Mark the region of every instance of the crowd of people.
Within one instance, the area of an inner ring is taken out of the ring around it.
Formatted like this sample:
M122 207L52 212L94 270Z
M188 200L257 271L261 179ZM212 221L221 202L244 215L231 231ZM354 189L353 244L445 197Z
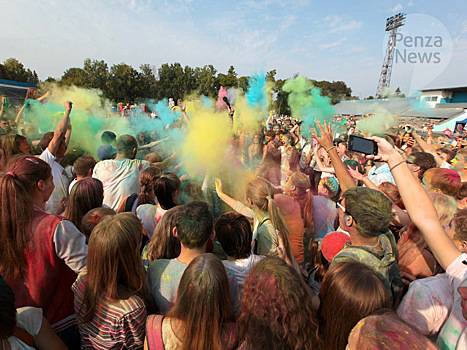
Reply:
M467 349L467 181L467 150L459 136L455 144L433 134L429 127L422 137L412 128L395 128L370 137L378 146L378 155L367 155L349 150L347 143L349 134L364 136L353 118L332 123L318 121L312 130L303 130L301 122L289 116L271 115L253 132L237 131L227 152L240 164L253 170L242 188L234 190L228 176L207 176L199 182L184 171L177 154L164 145L163 134L156 140L145 134L117 135L111 130L103 131L96 157L69 145L72 139L73 104L67 100L64 113L55 129L44 133L39 140L25 133L20 120L1 119L0 182L0 340L4 349L372 349ZM190 127L190 118L182 107L183 118L177 126ZM228 111L235 118L233 106Z

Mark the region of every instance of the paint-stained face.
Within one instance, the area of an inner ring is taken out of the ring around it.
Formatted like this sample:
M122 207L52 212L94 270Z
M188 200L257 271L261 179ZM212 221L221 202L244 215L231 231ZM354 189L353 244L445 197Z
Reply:
M29 151L31 148L31 147L28 142L27 139L22 139L20 142L20 143L19 147L18 147L22 154L29 155Z

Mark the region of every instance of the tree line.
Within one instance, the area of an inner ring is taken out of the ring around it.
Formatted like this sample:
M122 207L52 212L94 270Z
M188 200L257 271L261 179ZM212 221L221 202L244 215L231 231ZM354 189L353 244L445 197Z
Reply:
M115 64L110 67L104 60L92 60L88 58L84 60L83 67L75 67L67 69L59 79L48 77L44 82L55 82L60 86L75 85L79 87L100 89L105 97L114 102L138 102L147 99L159 100L164 98L183 99L193 93L217 99L218 92L221 86L227 89L232 87L242 89L245 93L249 87L249 76L239 76L231 65L226 74L220 72L212 65L207 65L200 67L183 66L179 63L164 63L158 69L154 65L146 64L140 65L138 70L125 63ZM36 84L40 83L37 73L26 68L16 58L9 58L0 65L0 79L5 79ZM351 95L352 91L343 81L318 81L310 79L313 85L321 89L323 95L328 96L333 104L345 99L356 99ZM288 93L281 91L286 79L276 79L276 69L266 72L266 79L272 83L273 101L273 107L277 113L289 114L290 110L287 101Z

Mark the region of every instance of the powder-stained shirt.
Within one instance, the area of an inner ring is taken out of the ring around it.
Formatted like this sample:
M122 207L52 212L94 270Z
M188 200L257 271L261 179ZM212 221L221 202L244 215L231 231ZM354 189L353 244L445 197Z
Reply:
M467 254L462 254L449 265L446 270L446 274L449 278L453 300L453 307L448 319L439 334L437 344L440 349L450 349L463 350L467 349L467 320L463 317L461 304L462 299L457 289L459 286L467 287Z
M149 294L148 301L156 306L158 313L166 314L176 301L178 287L183 274L188 265L181 262L177 259L160 259L154 261L148 268L147 274L149 285ZM239 290L237 281L234 274L227 270L227 274L232 302L232 314L234 315L238 314L239 308Z
M40 159L44 160L51 168L54 183L55 187L49 199L46 204L46 208L47 213L52 214L57 214L57 212L60 202L64 197L68 197L68 191L69 185L72 179L68 175L62 165L56 161L56 157L47 149L40 154Z
M93 171L93 178L97 178L103 183L104 193L104 199L103 204L117 211L119 205L123 198L134 193L139 193L140 189L139 178L140 173L145 169L150 166L149 162L143 160L129 159L123 159L121 160L105 160L97 163Z
M369 170L368 176L369 180L375 184L377 186L384 182L389 182L393 184L395 184L395 180L394 179L387 163L384 163L384 164L378 167L374 166Z
M429 336L431 340L436 340L438 334L441 328L447 320L453 304L451 286L447 274L444 273L431 277L419 279L410 283L409 289L397 309L397 314L403 319L413 326L423 334Z
M235 276L239 285L240 289L243 289L244 283L250 272L253 267L260 261L264 258L264 256L251 254L248 258L242 259L236 259L235 261L225 260L222 261L227 271L232 272Z
M82 344L82 348L89 349L142 349L144 342L146 320L147 314L144 300L138 296L131 296L130 298L116 301L108 301L102 298L99 301L94 318L88 323L78 323ZM85 311L83 307L84 291L86 283L86 277L87 269L85 269L79 275L72 287L75 297L75 310L78 318L83 317Z

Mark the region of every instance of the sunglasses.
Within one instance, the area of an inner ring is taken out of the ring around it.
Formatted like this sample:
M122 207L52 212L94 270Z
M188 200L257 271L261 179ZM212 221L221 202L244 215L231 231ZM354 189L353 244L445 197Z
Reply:
M356 222L357 222L352 214L347 211L346 208L340 203L344 200L343 199L339 199L336 203L336 208L339 209L339 208L346 214L350 216L352 216L352 217L356 224Z

